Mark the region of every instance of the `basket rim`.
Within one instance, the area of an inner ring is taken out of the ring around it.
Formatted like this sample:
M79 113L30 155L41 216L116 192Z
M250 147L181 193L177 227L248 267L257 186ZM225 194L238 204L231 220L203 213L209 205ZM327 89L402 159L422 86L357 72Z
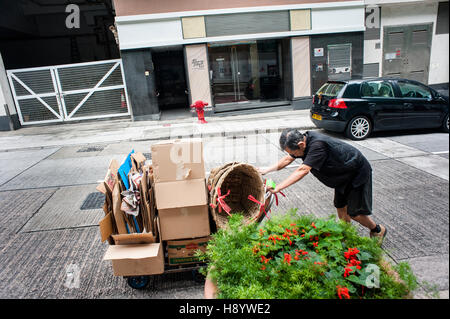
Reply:
M246 163L232 162L224 169L222 169L220 176L215 184L211 185L210 202L211 204L215 204L217 200L218 195L217 190L217 185L221 185L231 172L237 168L244 168L254 173L255 175L260 177L261 192L258 194L254 194L256 200L260 202L265 202L265 193L263 179L261 175L257 169L253 165ZM223 221L226 220L228 216L224 214L219 214L217 207L212 206L211 209L212 216L218 228L223 228L227 223ZM261 214L259 213L251 215L251 218L259 219Z

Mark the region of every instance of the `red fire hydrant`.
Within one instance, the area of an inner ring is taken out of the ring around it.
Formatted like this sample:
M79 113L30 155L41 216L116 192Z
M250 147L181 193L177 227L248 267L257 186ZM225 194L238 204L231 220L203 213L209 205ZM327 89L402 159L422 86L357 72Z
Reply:
M190 106L191 108L195 108L196 110L199 122L199 123L203 124L207 123L207 122L204 117L204 107L208 105L208 103L199 100Z

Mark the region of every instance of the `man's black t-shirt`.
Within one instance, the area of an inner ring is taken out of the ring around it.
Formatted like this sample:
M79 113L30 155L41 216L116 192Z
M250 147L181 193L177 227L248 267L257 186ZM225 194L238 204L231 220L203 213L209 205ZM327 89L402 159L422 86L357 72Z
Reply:
M313 131L306 131L306 148L302 159L304 164L311 167L311 173L327 186L336 189L343 193L348 183L352 183L352 187L356 188L366 183L371 173L371 165L358 149L344 142Z

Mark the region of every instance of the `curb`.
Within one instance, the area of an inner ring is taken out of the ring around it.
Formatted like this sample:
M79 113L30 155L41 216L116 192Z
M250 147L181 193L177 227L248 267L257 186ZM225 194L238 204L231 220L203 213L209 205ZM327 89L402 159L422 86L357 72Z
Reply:
M176 137L168 135L152 137L120 139L103 142L77 143L57 144L53 145L37 146L4 149L0 149L0 153L3 152L22 151L29 150L37 150L61 147L67 147L80 145L106 145L123 142L140 142L147 141L168 140ZM236 131L224 132L217 132L193 134L193 133L177 135L176 138L192 138L197 137L201 138L218 137L222 137L242 135L267 134L269 133L280 132L287 128L295 128L302 131L309 130L317 130L317 127L313 126L307 126L299 127L291 126L287 127L281 127L274 129L253 129Z

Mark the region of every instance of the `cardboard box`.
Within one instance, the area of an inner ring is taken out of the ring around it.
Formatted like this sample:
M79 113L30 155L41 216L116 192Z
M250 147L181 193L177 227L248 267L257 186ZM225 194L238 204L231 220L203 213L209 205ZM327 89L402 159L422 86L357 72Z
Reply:
M172 182L156 183L154 188L155 192L156 207L159 210L184 207L206 205L207 203L207 192L205 179L195 179L191 180Z
M174 140L164 141L151 145L152 159L152 163L154 171L155 183L179 181L194 179L205 179L205 171L203 157L203 145L201 139L197 138L192 139Z
M204 237L202 238L192 239L188 240L170 241L167 242L167 248L169 263L169 265L176 265L185 264L196 263L200 262L199 258L195 256L197 250L205 251L210 237Z
M108 248L104 256L103 260L110 260L112 264L113 270L115 276L134 276L160 274L164 273L164 259L163 244L161 240L157 241L158 235L153 236L151 233L140 233L138 234L121 234L123 235L112 234L110 238L115 238L116 244L111 244ZM105 224L108 224L107 219L114 218L110 215L101 220L101 230L105 230ZM158 233L160 233L160 223L156 217L156 222ZM103 237L108 234L101 231ZM118 244L120 243L132 243L130 244Z
M116 234L114 227L114 218L112 213L108 213L99 223L102 243L107 239L111 245L141 244L148 243L152 243L156 242L157 233L148 232L144 233Z
M204 237L210 235L209 213L207 204L200 206L196 206L177 208L159 210L159 217L161 229L161 236L163 241L179 239Z
M109 246L104 256L103 260L111 260L114 273L115 276L132 276L147 275L160 274L164 273L164 256L162 248L162 243L153 243L149 244L121 245L115 245Z

